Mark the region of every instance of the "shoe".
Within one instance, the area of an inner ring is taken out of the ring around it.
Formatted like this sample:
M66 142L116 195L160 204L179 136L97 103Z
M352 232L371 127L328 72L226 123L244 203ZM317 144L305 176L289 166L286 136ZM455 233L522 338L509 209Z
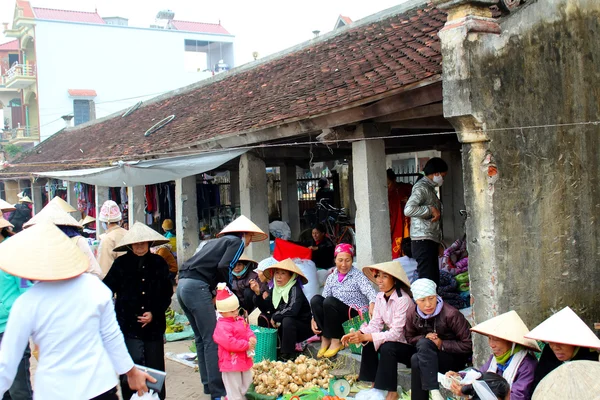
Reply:
M341 346L336 349L328 349L323 355L324 358L331 358L337 355L338 352L344 348L344 346Z
M322 358L324 355L328 350L327 346L326 348L322 348L318 351L317 356L317 358Z

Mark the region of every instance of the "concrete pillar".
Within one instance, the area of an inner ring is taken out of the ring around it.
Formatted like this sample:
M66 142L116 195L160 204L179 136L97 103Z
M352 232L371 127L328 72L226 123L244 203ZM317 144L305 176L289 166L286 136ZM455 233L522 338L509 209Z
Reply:
M239 166L240 184L240 197L241 213L251 220L266 233L269 233L268 226L269 222L268 215L267 180L265 164L263 160L250 153L246 153L241 156ZM258 261L268 257L270 255L269 240L259 242L255 242L250 245L247 251L249 257Z
M100 211L102 206L105 201L109 200L109 187L101 186L95 186L95 198L96 216L97 219L100 214ZM99 220L96 224L96 237L98 238L101 234L105 232L101 222Z
M33 202L33 215L39 213L43 207L42 191L47 181L46 179L39 179L35 180L31 180L31 199Z
M4 182L5 188L5 200L10 203L15 205L18 201L17 193L18 194L19 192L19 186L17 181L12 180L8 180Z
M75 182L73 182L67 181L67 203L77 210L79 210L70 214L74 217L74 218L78 220L81 219L82 215L78 208L77 200L77 196L75 192Z
M364 140L352 142L353 177L355 198L357 207L356 218L357 265L361 267L391 260L390 227L386 174L385 165L385 145L382 139L376 140Z
M282 206L282 220L288 223L291 229L292 236L292 240L297 240L300 234L300 215L298 199L298 189L296 171L295 165L281 165L280 168L281 188Z
M230 192L231 206L237 209L240 207L240 179L239 170L230 170Z
M141 185L143 186L128 187L128 218L130 228L137 221L145 223L145 186Z
M179 265L188 260L194 253L199 243L199 229L197 203L197 198L196 175L184 178L175 180L175 205L177 248L177 259Z
M348 206L349 214L352 219L356 218L357 207L356 204L354 192L354 177L353 162L350 160L348 164L348 192L349 204Z

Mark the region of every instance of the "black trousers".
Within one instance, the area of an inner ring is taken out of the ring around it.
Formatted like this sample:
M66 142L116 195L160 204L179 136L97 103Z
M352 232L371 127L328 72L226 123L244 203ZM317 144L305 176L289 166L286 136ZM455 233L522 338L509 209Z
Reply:
M349 320L349 312L352 317L357 316L358 312L354 309L352 309L343 302L332 296L325 298L320 295L314 295L311 300L311 307L314 319L322 333L322 336L329 339L340 339L344 334L342 324Z
M405 343L395 342L387 342L381 345L376 352L372 342L362 348L362 359L360 367L359 380L370 382L374 382L375 389L397 392L397 367L398 363L402 363L410 367L411 358L415 351L414 347Z
M278 334L281 345L280 352L283 355L290 355L296 352L295 347L296 343L303 341L313 336L313 333L310 324L310 320L299 320L293 317L284 317L278 329ZM273 328L270 323L270 318L267 323L267 316L262 313L258 320L259 326Z
M417 267L418 277L421 278L426 278L432 280L439 286L440 277L438 256L439 254L439 243L431 240L413 240L411 246L413 257L418 263Z
M117 389L116 387L112 389L90 400L119 400L117 393ZM128 400L132 397L130 395L130 397L126 399Z
M434 342L428 339L424 338L418 341L416 347L416 352L411 359L411 400L429 400L429 390L439 389L439 385L437 379L437 373L445 373L449 371L458 371L464 368L469 355L443 352L438 349Z
M254 293L250 288L245 288L243 292L243 297L238 299L240 302L240 306L249 314L254 310L256 306L255 306L253 301Z
M143 340L139 339L125 338L125 343L129 353L134 363L140 365L162 371L165 371L164 347L164 343L163 339L157 340ZM135 392L131 390L127 382L127 377L123 374L120 379L121 385L121 391L124 399L130 399ZM159 394L160 399L164 400L166 396L166 383Z

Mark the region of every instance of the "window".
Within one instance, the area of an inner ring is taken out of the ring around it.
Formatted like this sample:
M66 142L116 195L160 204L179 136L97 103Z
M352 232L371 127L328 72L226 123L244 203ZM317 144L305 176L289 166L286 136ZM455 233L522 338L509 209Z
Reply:
M74 124L75 126L89 121L95 119L95 105L93 100L73 100L74 112Z

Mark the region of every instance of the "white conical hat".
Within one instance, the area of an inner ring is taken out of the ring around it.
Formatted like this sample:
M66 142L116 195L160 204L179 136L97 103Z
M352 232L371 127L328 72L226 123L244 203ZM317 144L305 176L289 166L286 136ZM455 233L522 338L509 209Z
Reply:
M120 252L127 251L129 246L135 243L141 243L148 242L150 247L154 247L162 244L169 243L169 240L154 230L143 223L138 221L132 226L113 250L113 251Z
M24 196L20 198L19 201L20 202L32 203L32 201L28 196Z
M552 371L541 380L536 389L531 400L560 400L575 399L600 400L600 363L596 361L574 361L565 363Z
M544 321L525 336L527 338L547 342L556 343L589 348L600 349L600 340L592 330L577 315L571 308L566 307Z
M57 205L64 211L68 213L76 212L77 210L60 197L59 196L55 196L48 204L53 204Z
M97 220L93 217L89 215L87 215L87 216L79 221L79 224L83 226L87 225L88 224L96 221Z
M536 351L540 351L539 347L535 341L530 339L526 339L525 335L530 331L515 310L513 310L495 317L474 326L471 331L479 333L486 336L492 336L514 343L521 345Z
M237 218L224 228L221 232L217 234L217 237L220 237L228 233L244 233L253 235L252 236L251 242L257 242L262 241L268 238L268 235L264 232L248 218L243 215Z
M28 228L42 221L47 221L53 223L54 225L71 226L77 228L82 228L82 225L69 214L62 209L56 204L52 204L50 203L32 218L24 224L23 223L23 228Z
M308 280L300 269L292 260L288 258L282 261L272 265L264 269L263 273L268 280L273 279L273 273L275 269L280 269L289 271L293 273L296 273L301 280L303 284L307 284Z
M407 276L406 272L399 261L391 261L363 267L362 270L363 274L370 280L376 284L376 281L372 270L376 270L384 272L387 274L391 275L405 284L409 289L411 286L410 281Z
M11 204L2 199L0 199L0 210L2 213L7 212L11 212L16 210L16 208Z
M9 274L30 280L51 281L70 279L80 275L89 268L89 259L70 238L51 223L44 220L30 228L20 232L0 244L0 268Z

